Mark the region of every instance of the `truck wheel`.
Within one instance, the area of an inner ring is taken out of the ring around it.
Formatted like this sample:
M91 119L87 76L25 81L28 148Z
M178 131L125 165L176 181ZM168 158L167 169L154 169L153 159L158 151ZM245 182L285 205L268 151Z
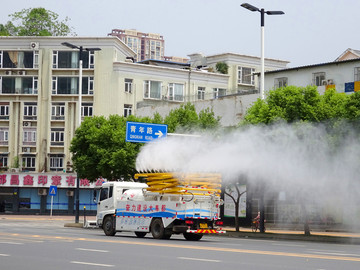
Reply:
M146 234L146 232L135 232L135 235L139 238L144 238Z
M169 231L165 231L163 238L164 239L170 239L172 235L173 234Z
M185 239L189 241L199 241L202 237L204 235L200 234L187 233L183 233Z
M154 239L160 239L164 238L165 234L165 229L164 227L161 219L154 219L151 224L151 232Z
M110 236L114 236L116 234L113 218L111 216L107 216L107 218L106 216L103 223L103 227L102 225L105 235Z

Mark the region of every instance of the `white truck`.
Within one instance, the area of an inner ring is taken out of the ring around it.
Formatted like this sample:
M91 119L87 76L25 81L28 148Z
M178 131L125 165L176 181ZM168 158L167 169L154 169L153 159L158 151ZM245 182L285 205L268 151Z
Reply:
M192 192L191 188L185 192L169 192L171 193L149 191L149 185L144 183L132 182L104 182L98 195L97 220L97 225L103 229L104 233L108 236L114 236L116 232L127 231L134 232L136 236L142 238L148 233L152 234L153 238L158 239L169 239L172 234L183 234L186 240L200 240L204 234L213 234L226 233L222 229L217 227L221 225L220 216L220 196L205 191L205 193Z

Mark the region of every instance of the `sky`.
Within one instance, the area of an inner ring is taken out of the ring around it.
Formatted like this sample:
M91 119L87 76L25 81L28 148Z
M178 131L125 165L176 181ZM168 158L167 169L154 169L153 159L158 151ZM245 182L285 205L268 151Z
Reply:
M193 53L201 53L208 55L230 52L261 57L260 13L250 11L239 6L246 1L228 0L81 0L12 0L0 8L0 23L5 23L11 19L8 15L26 8L43 7L58 14L61 21L67 16L70 20L68 24L74 28L74 32L79 36L98 37L107 35L113 29L135 29L141 32L162 34L165 41L165 55L185 57ZM348 48L360 49L360 36L357 29L360 6L360 0L248 0L250 4L266 10L283 10L285 15L265 15L265 57L289 61L288 67L294 67L333 61Z

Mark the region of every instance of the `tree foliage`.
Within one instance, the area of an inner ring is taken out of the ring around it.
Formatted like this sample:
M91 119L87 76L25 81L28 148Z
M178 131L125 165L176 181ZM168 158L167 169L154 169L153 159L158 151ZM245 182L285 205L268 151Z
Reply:
M215 67L217 71L223 74L228 74L228 67L229 69L228 65L224 62L218 62Z
M34 8L24 9L19 12L8 15L13 19L5 24L0 24L0 35L5 36L64 36L72 34L72 28L68 24L69 18L67 17L62 21L59 20L59 15L56 13L41 7L39 8Z
M187 104L171 112L164 120L159 114L155 114L153 118L138 118L134 116L125 117L116 115L112 115L107 119L102 116L87 117L76 131L70 147L74 169L81 178L86 178L93 181L101 177L110 180L116 180L121 179L126 180L130 180L136 172L135 164L137 155L140 149L143 144L137 143L126 142L126 121L164 124L169 124L168 132L172 132L183 126L182 130L190 130L195 127L204 129L209 128L213 128L218 125L218 121L210 110L203 110L198 116L193 105Z
M214 112L208 108L201 111L197 114L196 110L194 105L189 102L188 104L182 105L177 109L171 110L168 116L166 116L163 123L168 125L168 132L173 132L177 131L184 132L188 132L201 129L213 129L219 127L219 123L220 119L219 117L215 117Z
M258 99L248 110L243 123L250 124L271 124L277 121L285 121L288 123L292 123L300 121L309 122L324 122L328 121L333 122L342 119L354 120L359 119L360 99L360 93L356 93L349 95L337 92L333 89L327 90L324 95L320 95L317 90L316 86L299 87L293 86L288 86L269 91L268 95L264 100Z

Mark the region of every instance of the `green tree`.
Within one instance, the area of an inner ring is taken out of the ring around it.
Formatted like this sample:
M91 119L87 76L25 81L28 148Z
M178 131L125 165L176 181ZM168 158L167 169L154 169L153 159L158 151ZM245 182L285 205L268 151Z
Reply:
M70 150L72 154L73 167L80 177L89 179L90 181L94 181L98 178L102 177L111 180L115 180L120 179L129 180L136 172L135 164L136 158L142 144L136 143L126 142L126 121L136 122L155 123L159 124L166 123L160 115L156 113L153 118L148 117L142 118L138 118L134 116L124 117L116 115L112 115L107 119L102 116L87 117L76 131L71 143ZM166 119L171 126L167 131L172 132L177 128L181 126L185 126L184 130L190 130L193 128L216 128L219 120L214 118L214 114L209 110L205 110L200 113L200 117L196 114L194 106L190 104L182 106L178 109L172 111Z
M201 110L198 115L196 111L194 105L190 103L183 104L178 108L170 111L169 115L164 118L164 124L168 124L168 132L176 132L174 131L187 132L194 131L198 129L203 129L218 128L220 119L219 117L216 118L212 110L208 109Z
M324 95L320 95L317 90L316 86L299 87L293 86L288 86L269 91L268 95L264 100L258 99L248 110L244 118L243 123L250 124L270 124L280 120L289 123L293 123L298 121L313 122L320 122L342 118L349 114L347 106L349 97L343 93L338 93L333 89L326 91Z
M116 115L111 115L108 120L102 116L87 117L76 131L75 136L72 140L70 150L72 153L73 166L75 170L81 178L86 178L93 182L100 177L110 180L115 180L120 179L129 180L133 175L135 171L135 162L136 156L142 144L125 142L126 128L126 121L140 122L145 120L131 116L127 118Z
M8 21L5 25L1 24L0 25L0 36L13 36L15 35L17 30L13 23L10 21Z
M0 35L9 36L66 36L72 34L72 28L68 24L69 18L67 17L62 21L59 20L59 15L49 10L39 7L41 8L34 8L24 9L18 12L8 15L13 19L5 24L6 25L0 24Z
M215 67L217 71L223 74L228 74L228 67L229 69L228 65L224 62L218 62Z

